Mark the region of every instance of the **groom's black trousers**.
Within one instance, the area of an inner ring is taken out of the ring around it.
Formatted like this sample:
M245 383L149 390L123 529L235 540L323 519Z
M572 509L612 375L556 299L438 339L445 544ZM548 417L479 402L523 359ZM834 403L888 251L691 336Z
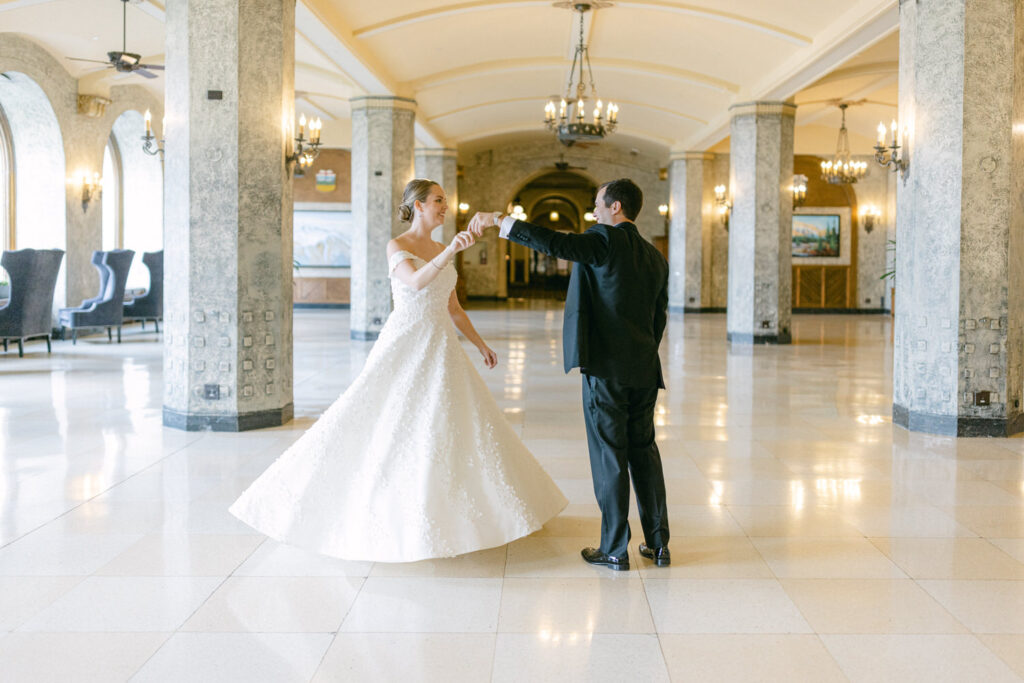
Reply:
M653 419L658 387L645 388L629 387L618 382L583 374L583 402L594 490L602 514L601 551L617 557L626 557L630 534L628 521L630 476L631 474L646 545L653 547L667 546L669 541L665 482L659 451L656 444Z

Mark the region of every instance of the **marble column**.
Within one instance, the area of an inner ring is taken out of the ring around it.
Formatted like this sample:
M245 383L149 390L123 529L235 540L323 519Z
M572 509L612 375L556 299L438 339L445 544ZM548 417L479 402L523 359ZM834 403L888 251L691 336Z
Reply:
M292 418L292 189L284 158L289 147L293 106L295 0L179 0L167 4L166 42L165 282L164 425L191 430L237 431L283 424Z
M752 102L732 106L730 185L733 203L729 224L727 335L731 342L784 344L790 342L791 294L791 239L792 201L789 189L793 171L793 138L795 105L783 102Z
M669 230L669 306L671 311L688 311L697 312L710 306L710 288L706 277L706 263L710 263L710 241L712 222L712 214L704 209L712 204L713 190L706 180L711 176L713 154L697 152L687 152L673 157L670 162L669 171L671 220Z
M1024 4L1014 0L932 0L927 3L901 2L899 118L903 150L909 165L897 185L897 230L893 421L912 430L943 434L1002 436L1024 430L1021 401L1024 348L1024 162L1024 135L1019 128L1024 117Z
M434 231L433 238L437 241L447 244L453 239L456 233L456 219L458 211L457 153L455 149L445 148L416 148L415 153L415 177L432 179L443 187L447 196L448 208L444 224Z
M388 241L409 227L397 216L405 185L413 178L415 100L388 96L367 96L352 99L352 210L353 220L350 334L353 340L375 340L391 310L391 300L386 247Z

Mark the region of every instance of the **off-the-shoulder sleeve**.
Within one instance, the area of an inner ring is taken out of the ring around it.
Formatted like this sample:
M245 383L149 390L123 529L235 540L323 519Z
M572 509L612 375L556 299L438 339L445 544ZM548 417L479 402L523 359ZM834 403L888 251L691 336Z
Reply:
M417 257L410 252L401 249L392 255L389 260L389 275L393 273L396 267L404 260L416 259Z

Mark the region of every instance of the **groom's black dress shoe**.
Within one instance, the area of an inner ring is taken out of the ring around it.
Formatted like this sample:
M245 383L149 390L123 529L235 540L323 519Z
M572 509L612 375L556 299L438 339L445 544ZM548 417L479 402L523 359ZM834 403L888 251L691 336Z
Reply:
M581 554L585 562L589 564L607 567L614 570L621 571L629 570L629 563L628 556L624 557L620 557L612 556L602 552L598 549L588 547L582 550Z
M671 562L671 555L668 547L664 546L656 548L652 548L643 543L639 544L639 552L644 557L654 561L657 566L668 566Z

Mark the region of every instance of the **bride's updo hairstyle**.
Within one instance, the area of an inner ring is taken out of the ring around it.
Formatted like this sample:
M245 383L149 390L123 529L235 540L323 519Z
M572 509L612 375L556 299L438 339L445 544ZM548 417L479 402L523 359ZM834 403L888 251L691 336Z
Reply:
M432 187L439 185L435 182L428 179L413 179L406 185L403 196L403 200L398 209L400 219L405 222L411 222L414 215L414 201L425 202L430 194Z

